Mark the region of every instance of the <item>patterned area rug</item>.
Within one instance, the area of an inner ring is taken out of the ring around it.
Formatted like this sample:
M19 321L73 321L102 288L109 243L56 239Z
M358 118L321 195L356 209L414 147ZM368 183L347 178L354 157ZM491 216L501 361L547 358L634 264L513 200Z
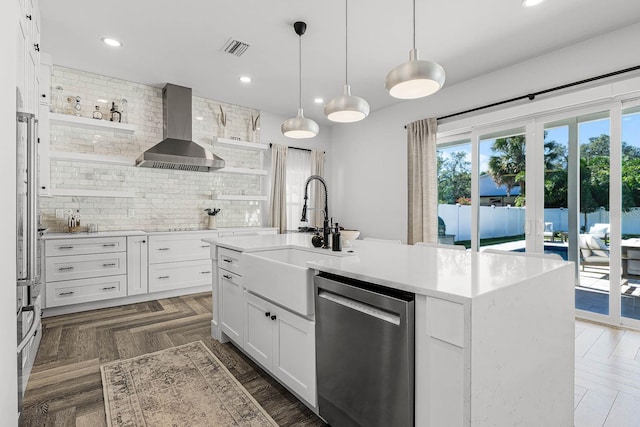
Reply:
M201 341L183 345L129 359L116 361L102 365L101 369L107 426L190 426L249 426L253 427L278 426L275 422Z

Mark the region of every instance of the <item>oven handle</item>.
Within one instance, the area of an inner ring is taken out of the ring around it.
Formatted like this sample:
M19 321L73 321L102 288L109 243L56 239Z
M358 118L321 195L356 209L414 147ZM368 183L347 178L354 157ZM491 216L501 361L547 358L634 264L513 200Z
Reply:
M17 347L17 353L20 354L27 345L36 332L39 326L40 310L36 305L29 305L21 308L20 314L26 311L33 311L34 313L32 320L32 324L22 340Z

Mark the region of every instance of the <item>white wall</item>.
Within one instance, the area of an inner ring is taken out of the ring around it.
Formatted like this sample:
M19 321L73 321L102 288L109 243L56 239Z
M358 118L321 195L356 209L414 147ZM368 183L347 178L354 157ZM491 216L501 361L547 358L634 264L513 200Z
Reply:
M332 128L326 126L320 125L320 131L316 137L308 139L294 139L285 137L281 131L281 126L282 122L292 117L297 111L293 112L291 117L276 114L262 111L260 121L260 128L261 142L281 144L293 147L325 151L325 181L327 182L329 199L329 214L334 216L337 184L333 184L332 163L333 151L332 138ZM268 206L263 215L263 224L266 226L270 225L268 217ZM269 151L266 155L265 161L268 169L271 170L270 165L271 156ZM270 195L270 189L267 184L265 194Z
M0 245L0 270L4 273L0 285L0 343L0 376L2 383L0 390L0 419L5 426L17 425L17 372L16 355L17 331L15 305L16 297L16 218L15 209L16 195L15 134L16 124L15 120L16 104L16 18L18 14L16 1L9 1L4 5L0 14L0 49L0 58L4 58L0 71L0 134L3 142L2 159L2 167L0 167L0 182L5 183L0 188L0 198L3 202L3 207L0 211L0 233L2 237Z
M544 89L640 64L640 52L637 48L637 41L640 37L640 23L579 43L453 86L447 86L440 92L425 99L401 102L391 107L374 112L362 122L349 125L337 125L333 127L332 150L332 179L334 183L333 216L339 218L345 227L361 229L362 236L400 239L406 242L407 234L407 172L405 124L427 117L437 117ZM382 85L384 76L380 76ZM541 97L535 102L545 99Z

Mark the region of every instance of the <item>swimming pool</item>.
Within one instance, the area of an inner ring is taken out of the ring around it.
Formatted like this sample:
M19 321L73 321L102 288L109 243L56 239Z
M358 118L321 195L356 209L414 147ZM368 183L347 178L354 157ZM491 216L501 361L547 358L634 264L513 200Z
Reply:
M564 260L568 260L568 254L567 247L565 246L555 246L545 245L544 248L544 253L547 254L556 254L560 255L563 259ZM525 252L525 251L524 247L520 249L514 250L514 252Z

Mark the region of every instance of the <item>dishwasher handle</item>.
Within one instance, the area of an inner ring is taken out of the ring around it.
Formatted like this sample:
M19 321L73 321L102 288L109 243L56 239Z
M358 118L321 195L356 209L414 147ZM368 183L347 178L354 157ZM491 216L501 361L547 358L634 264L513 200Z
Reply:
M345 307L379 319L395 325L400 325L401 319L398 314L389 312L369 304L339 295L323 290L318 290L318 297L322 298Z

